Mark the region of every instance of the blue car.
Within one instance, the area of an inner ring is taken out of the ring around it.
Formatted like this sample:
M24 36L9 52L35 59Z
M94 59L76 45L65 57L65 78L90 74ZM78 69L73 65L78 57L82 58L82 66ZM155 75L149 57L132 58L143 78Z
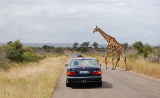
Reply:
M66 80L66 87L71 87L75 84L79 84L83 83L88 84L94 84L100 87L102 86L102 77L101 66L95 58L87 58L81 57L83 58L72 58L68 65L67 64Z

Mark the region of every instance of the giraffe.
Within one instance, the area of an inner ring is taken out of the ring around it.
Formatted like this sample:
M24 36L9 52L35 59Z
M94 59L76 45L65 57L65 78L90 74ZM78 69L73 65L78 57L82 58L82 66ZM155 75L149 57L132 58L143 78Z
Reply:
M115 67L117 67L121 57L123 57L125 65L125 70L127 70L126 57L124 54L125 50L125 49L124 45L119 43L116 39L103 31L103 30L96 26L96 28L94 28L93 33L95 32L99 32L101 35L107 42L108 43L106 48L107 48L106 54L105 57L106 70L107 70L107 66L108 62L107 60L109 55L113 56L112 57L112 65L113 67L112 68L113 70L117 68ZM115 60L115 64L114 62Z

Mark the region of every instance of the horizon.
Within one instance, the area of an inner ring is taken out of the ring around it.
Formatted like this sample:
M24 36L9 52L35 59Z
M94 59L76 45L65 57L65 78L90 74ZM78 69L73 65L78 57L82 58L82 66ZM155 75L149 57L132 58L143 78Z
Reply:
M31 46L35 47L33 46L37 47L41 47L45 45L59 47L73 47L71 46L75 43L78 43L79 45L83 43L84 42L80 42L66 43L61 43L47 42L41 42L37 43L29 42L31 43L23 42L20 40L21 43L25 46ZM100 43L96 42L99 44L99 47L106 47L106 44L108 43ZM143 43L143 44L152 46L153 47L160 47L160 43L159 45L153 45L146 43L141 42ZM4 45L8 43L6 42L0 42L0 45ZM92 43L94 42L84 41L85 42L89 42L90 45L94 44ZM130 46L131 46L135 43L128 44L130 43L126 43ZM120 43L123 44L127 44L125 43Z

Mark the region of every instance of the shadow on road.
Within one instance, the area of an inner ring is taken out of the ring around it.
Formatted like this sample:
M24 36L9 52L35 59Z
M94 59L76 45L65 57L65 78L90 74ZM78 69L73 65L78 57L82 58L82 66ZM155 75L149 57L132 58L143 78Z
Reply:
M97 88L101 89L108 88L113 88L112 84L106 81L103 81L102 83L102 87L97 86L99 85L93 84L77 84L72 86L73 89L92 89Z
M102 88L113 88L113 85L110 83L106 81L103 81L102 84Z

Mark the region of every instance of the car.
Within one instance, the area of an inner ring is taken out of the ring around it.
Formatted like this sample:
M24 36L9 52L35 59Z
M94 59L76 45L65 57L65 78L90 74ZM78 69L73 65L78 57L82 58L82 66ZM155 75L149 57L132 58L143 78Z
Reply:
M73 58L80 57L84 57L80 54L75 53L77 54L72 54L71 58L72 57Z
M85 83L86 84L91 84L96 85L100 87L102 86L102 77L101 64L99 64L98 60L94 58L87 58L83 57L81 58L72 58L69 63L68 65L67 63L66 79L66 87L72 87L73 85Z

